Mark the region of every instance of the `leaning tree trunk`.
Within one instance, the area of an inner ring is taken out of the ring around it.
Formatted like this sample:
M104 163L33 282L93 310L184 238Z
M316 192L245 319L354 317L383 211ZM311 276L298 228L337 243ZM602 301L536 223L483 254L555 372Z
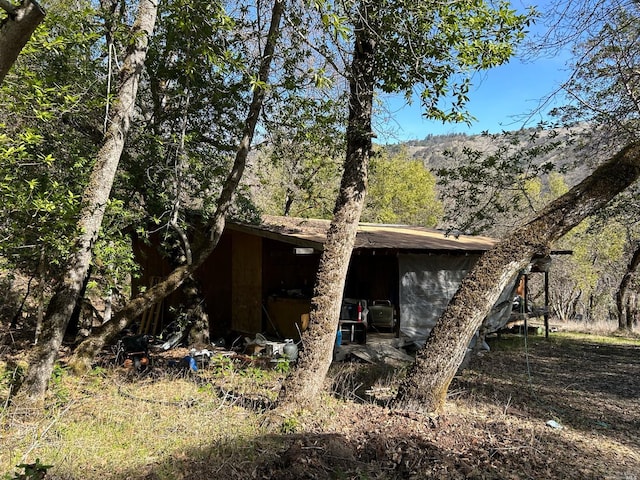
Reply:
M157 2L153 0L141 0L137 17L132 28L132 42L123 63L117 100L103 144L97 155L97 159L83 197L77 224L78 237L75 252L69 261L63 281L50 300L44 320L41 340L32 353L29 369L22 388L24 396L32 401L39 401L43 399L58 351L74 308L78 300L90 266L93 246L98 236L122 151L133 114L139 81L144 65L149 37L154 27L157 11Z
M486 252L463 280L458 290L432 330L424 347L417 353L416 360L401 385L395 403L396 408L409 409L417 407L421 410L438 413L443 408L450 383L462 361L469 343L475 333L503 290L520 270L527 267L533 256L548 254L551 243L562 236L588 216L601 208L615 196L634 182L640 175L640 145L634 144L626 147L605 163L579 184L545 208L537 218L514 231L490 251Z
M346 275L366 192L367 172L372 145L371 117L374 82L374 40L369 37L368 30L364 22L355 29L356 37L350 75L350 100L349 121L347 129L347 150L340 190L336 203L332 220L322 254L310 311L310 327L301 335L304 349L301 353L295 371L285 380L278 399L276 413L283 413L313 405L321 390L331 362Z
M7 17L4 21L0 22L0 84L17 58L20 52L30 38L32 34L45 17L45 11L38 3L33 0L23 0L19 7L14 6L9 0L0 0L0 8L7 12Z
M202 247L195 249L192 264L181 266L172 271L165 279L128 302L122 309L115 313L111 321L105 323L93 331L91 335L78 346L69 362L74 371L81 372L89 369L93 360L99 351L131 322L154 304L160 301L177 289L207 258L216 247L224 229L226 215L232 204L233 195L242 177L255 130L263 104L266 92L264 88L255 87L252 99L244 126L242 139L236 152L235 160L231 170L225 181L212 219L208 227L208 239ZM259 85L268 83L272 61L280 31L280 24L284 8L284 0L276 0L273 7L269 31L258 73Z
M616 293L616 302L618 317L618 330L632 330L633 319L630 319L626 312L631 309L626 309L629 297L628 292L629 286L640 264L640 241L636 247L631 259L627 266L627 268Z

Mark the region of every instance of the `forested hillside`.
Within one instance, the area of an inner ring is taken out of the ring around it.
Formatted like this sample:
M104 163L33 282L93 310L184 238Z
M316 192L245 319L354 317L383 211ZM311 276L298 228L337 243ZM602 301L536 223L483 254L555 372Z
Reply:
M536 164L553 163L555 170L563 172L563 177L567 185L573 186L589 174L594 166L595 159L587 156L584 151L580 151L572 139L575 134L574 130L564 129L558 129L540 130L533 128L519 132L513 131L506 131L501 134L489 134L469 135L465 134L429 135L421 140L411 140L393 145L383 147L392 153L405 150L410 157L422 161L426 168L433 172L446 168L453 168L464 163L466 156L464 152L468 150L490 154L507 145L511 145L516 141L525 149L525 141L532 137L536 138L536 145L543 145L556 142L558 147L548 152L543 152L531 159ZM523 158L523 162L529 160Z
M475 135L430 135L421 140L412 140L382 147L388 155L420 161L436 178L437 195L445 210L437 225L444 230L476 232L501 237L533 215L549 200L560 195L589 175L602 156L600 145L605 143L602 139L576 136L586 130L582 129L529 129L525 131ZM602 214L588 220L554 245L554 249L571 251L572 255L555 256L551 277L550 297L554 316L563 319L579 318L588 322L608 319L616 321L616 294L634 248L635 222L627 223L632 194L622 198ZM544 300L540 278L532 277L533 302L539 304ZM469 169L470 164L476 164L479 169ZM494 176L492 170L501 174ZM483 174L479 175L481 165Z

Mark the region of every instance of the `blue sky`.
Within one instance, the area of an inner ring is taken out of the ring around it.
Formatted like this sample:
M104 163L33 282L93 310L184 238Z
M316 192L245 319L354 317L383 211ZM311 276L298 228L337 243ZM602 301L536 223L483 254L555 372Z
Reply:
M478 75L475 79L469 94L468 110L477 120L470 126L463 124L447 124L423 119L418 99L410 105L405 104L404 98L387 98L386 102L393 118L386 126L395 132L388 136L383 135L379 128L377 140L381 143L394 143L411 139L422 139L431 134L437 135L441 134L458 133L476 134L485 131L492 133L498 133L504 130L515 130L521 127L531 112L535 110L543 99L556 90L566 78L567 74L563 60L553 58L524 63L518 59L514 59L509 63ZM542 118L539 113L528 120L527 126L535 126Z
M392 97L383 99L393 118L388 124L374 126L378 135L377 143L393 143L413 139L422 139L431 134L437 135L441 134L458 133L476 134L485 131L492 133L498 133L504 130L515 130L523 126L526 117L539 106L540 101L555 91L567 78L566 57L542 58L526 62L516 57L507 64L478 74L473 80L473 84L469 92L468 111L477 119L470 127L465 124L446 124L422 119L419 99L407 106L404 98ZM527 126L535 126L543 117L537 115L528 120ZM395 131L388 135L382 132L388 129ZM533 29L545 29L541 24Z

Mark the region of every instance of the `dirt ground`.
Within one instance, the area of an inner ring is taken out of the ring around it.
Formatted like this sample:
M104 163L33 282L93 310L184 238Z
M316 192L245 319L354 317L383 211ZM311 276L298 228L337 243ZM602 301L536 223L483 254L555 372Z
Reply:
M254 432L244 441L219 439L197 452L169 456L124 473L102 471L97 478L145 480L180 479L570 479L640 480L640 342L553 333L549 340L531 335L525 344L524 337L511 336L490 341L491 351L473 360L451 385L445 413L435 418L418 413L397 413L385 407L385 386L378 389L377 400L367 396L380 381L367 383L370 377L349 373L367 371L365 364L334 365L327 383L341 384L340 391L354 390L351 400L329 400L325 409L296 419L287 430ZM218 409L215 414L245 418L259 426L261 414L246 409L239 413L236 407L225 411ZM185 424L188 413L205 424L202 414L214 415L211 410L197 410L197 406L183 411ZM117 394L108 401L118 407L132 401ZM53 473L45 478L76 479L77 475ZM154 406L154 413L177 411L172 407ZM88 472L102 467L86 465Z
M255 478L283 479L312 478L561 479L597 479L636 480L640 478L640 345L609 344L568 338L544 340L538 337L529 337L526 350L522 338L492 342L492 352L474 360L452 386L446 413L438 418L396 414L387 409L370 405L345 404L339 422L325 423L298 435L292 435L282 442L281 457L273 462L260 465Z

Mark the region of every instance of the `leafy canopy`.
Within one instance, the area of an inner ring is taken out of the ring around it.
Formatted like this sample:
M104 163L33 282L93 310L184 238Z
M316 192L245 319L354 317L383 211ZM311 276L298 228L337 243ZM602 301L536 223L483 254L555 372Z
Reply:
M526 30L537 14L533 8L522 14L518 13L505 0L496 4L482 0L464 0L452 2L401 0L348 0L339 4L317 0L315 4L327 19L326 24L333 32L337 41L352 37L354 25L362 25L374 42L376 87L383 92L403 94L410 102L416 88L423 104L425 116L443 121L466 122L472 120L465 109L472 76L474 72L503 64L513 56L516 46L525 38ZM367 18L360 19L362 11ZM344 27L351 24L350 30Z
M383 151L371 158L369 182L365 206L362 216L363 221L378 223L397 223L435 227L440 220L443 208L441 202L437 199L436 182L435 176L425 168L421 161L411 159L405 150L392 156Z

